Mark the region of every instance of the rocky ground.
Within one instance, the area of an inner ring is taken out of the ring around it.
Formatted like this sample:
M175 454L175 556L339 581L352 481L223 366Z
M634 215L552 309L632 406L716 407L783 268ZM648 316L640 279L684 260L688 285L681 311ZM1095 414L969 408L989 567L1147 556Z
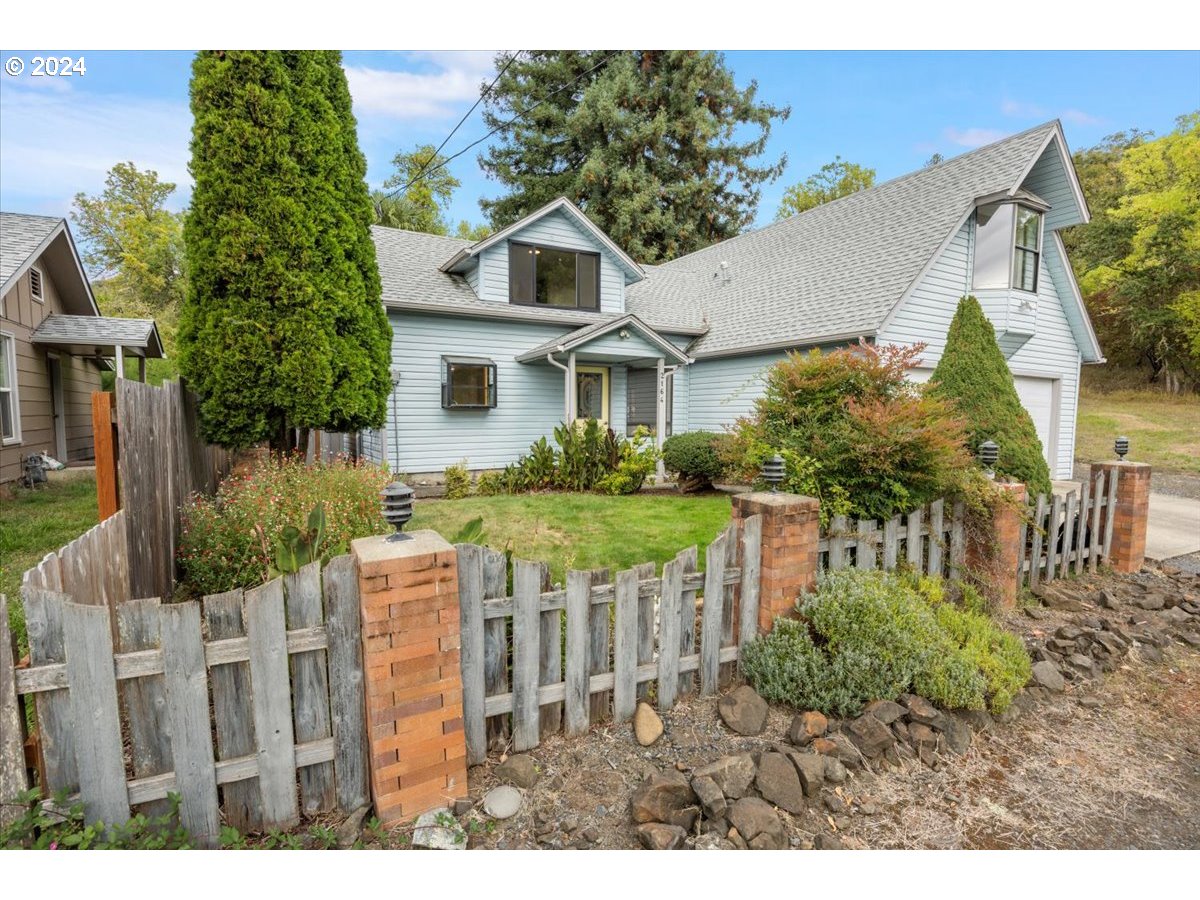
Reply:
M1166 567L1129 576L1087 577L1056 582L1041 592L1041 603L1007 614L1007 625L1023 635L1036 661L1036 678L1000 722L985 714L945 714L916 696L876 706L856 720L826 722L822 716L764 705L747 687L716 698L688 698L662 717L663 735L650 747L639 746L629 725L596 726L583 738L548 737L532 753L499 757L471 770L471 801L461 803L456 826L445 816L432 838L477 848L668 848L732 849L745 847L846 848L1200 848L1200 577ZM487 803L507 799L519 808L510 818L498 820L484 811ZM508 784L507 798L489 791Z

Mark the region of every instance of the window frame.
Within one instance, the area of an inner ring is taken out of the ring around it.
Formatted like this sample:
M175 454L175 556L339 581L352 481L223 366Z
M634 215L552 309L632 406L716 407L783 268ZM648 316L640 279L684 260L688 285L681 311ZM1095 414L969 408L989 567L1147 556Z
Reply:
M29 280L31 299L35 302L45 304L45 275L42 269L36 265L31 265L29 271ZM37 276L38 290L35 294L34 287L34 272Z
M543 309L570 309L599 312L601 308L601 254L596 251L588 251L550 245L511 240L508 243L509 264L508 289L510 304ZM536 298L537 286L537 251L550 250L575 256L575 304L570 307L539 303ZM524 248L534 251L534 260L532 276L533 292L533 299L529 301L518 299L515 293L515 272L512 263L512 256L515 248ZM580 304L580 290L579 259L582 256L595 258L595 295L596 301L594 306L584 306Z
M4 437L2 431L2 424L0 424L0 445L7 446L22 444L21 418L16 363L16 344L15 335L6 331L0 331L0 344L8 343L8 352L3 354L4 358L0 364L6 364L9 383L9 387L5 388L0 387L0 391L8 393L10 397L10 406L13 422L13 432L11 437Z
M1028 205L1015 203L1013 216L1012 249L1010 264L1010 288L1021 293L1034 295L1038 294L1040 275L1040 261L1044 239L1044 212ZM1019 223L1020 214L1022 210L1030 213L1037 217L1038 226L1037 231L1037 246L1033 248L1018 243ZM1016 284L1016 262L1019 254L1031 254L1033 259L1033 286L1031 290Z
M448 410L482 410L495 409L497 405L497 364L489 358L452 355L442 355L440 364L441 368L440 386L441 390L441 408ZM453 370L455 366L465 368L481 368L486 370L485 382L487 393L487 403L453 403Z

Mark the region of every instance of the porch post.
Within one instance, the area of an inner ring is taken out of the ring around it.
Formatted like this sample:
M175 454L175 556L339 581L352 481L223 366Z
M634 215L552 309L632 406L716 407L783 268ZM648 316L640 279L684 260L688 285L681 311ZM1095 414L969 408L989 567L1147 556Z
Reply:
M124 367L123 348L119 343L114 346L115 352L116 379L122 379L125 377L124 372Z
M665 439L666 423L666 394L665 371L665 359L660 356L656 362L656 429L655 438L659 456L656 466L656 479L661 484L665 479L665 468L661 455Z
M146 382L146 356L138 356L138 374L139 382L144 383Z
M567 411L567 423L572 424L578 418L576 384L576 354L573 350L569 355L568 362L566 391L567 395L566 407Z

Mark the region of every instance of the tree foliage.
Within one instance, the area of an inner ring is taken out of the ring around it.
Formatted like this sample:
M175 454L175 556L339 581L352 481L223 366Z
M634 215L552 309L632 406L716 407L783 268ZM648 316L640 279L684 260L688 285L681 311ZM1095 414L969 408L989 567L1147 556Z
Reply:
M975 452L983 441L992 440L999 446L999 460L995 468L998 473L1008 475L1025 484L1030 495L1051 493L1050 473L1032 418L1019 399L1011 372L995 338L995 331L975 297L962 297L950 327L944 352L929 382L927 396L950 403L966 421L968 448Z
M209 439L228 447L244 447L270 438L276 447L287 446L288 428L347 430L381 425L388 391L390 330L380 302L381 290L369 228L372 211L339 52L203 51L194 59L191 89L193 124L191 171L196 182L185 231L190 280L180 330L182 370L200 394L202 423Z
M763 185L781 175L786 158L759 163L774 119L785 120L791 110L757 100L757 83L739 89L721 54L704 51L593 51L531 51L510 63L487 99L484 116L489 128L503 127L500 140L479 158L484 170L509 190L504 196L480 203L495 229L504 227L560 196L566 196L633 257L647 263L668 260L733 236L753 221Z
M377 223L385 226L432 234L445 235L449 229L445 216L445 212L461 182L445 168L446 157L435 152L434 146L427 144L396 153L392 161L394 172L383 183L384 190L373 194Z
M835 160L823 166L819 171L800 183L791 186L785 192L776 217L783 218L801 213L820 205L874 186L877 171L835 156Z
M1071 229L1064 237L1090 313L1109 359L1120 364L1148 366L1152 379L1173 392L1200 383L1200 339L1196 338L1200 316L1200 112L1179 118L1176 130L1155 140L1150 133L1135 130L1109 136L1100 145L1075 153L1075 164L1093 215L1091 223Z

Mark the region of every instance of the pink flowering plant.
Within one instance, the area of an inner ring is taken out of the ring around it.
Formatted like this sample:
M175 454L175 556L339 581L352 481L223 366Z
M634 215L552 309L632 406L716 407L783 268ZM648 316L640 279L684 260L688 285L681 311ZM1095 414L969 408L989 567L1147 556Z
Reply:
M303 526L313 509L320 503L325 514L324 537L327 546L347 546L356 538L389 531L380 514L380 490L391 479L386 470L373 464L342 461L306 466L300 456L280 460L265 461L248 474L228 476L213 497L193 496L182 512L181 537L178 558L186 587L199 594L213 594L241 587L253 587L270 579L280 539L285 529Z

